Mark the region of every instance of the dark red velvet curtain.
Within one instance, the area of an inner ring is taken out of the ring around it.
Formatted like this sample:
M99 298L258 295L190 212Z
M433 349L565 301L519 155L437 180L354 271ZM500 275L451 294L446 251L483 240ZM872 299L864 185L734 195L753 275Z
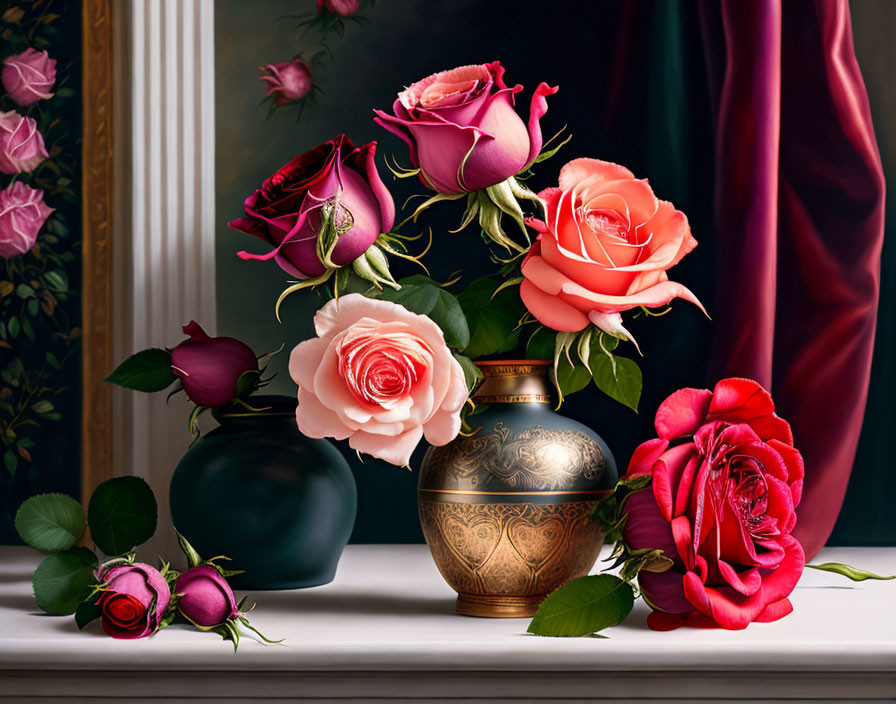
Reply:
M806 482L796 533L810 557L818 551L831 533L845 494L862 423L868 388L879 286L880 253L883 239L884 180L865 89L854 52L847 0L707 0L700 5L700 19L715 122L715 201L717 294L713 310L716 344L713 355L712 377L746 376L772 389L780 414L789 420L806 463Z

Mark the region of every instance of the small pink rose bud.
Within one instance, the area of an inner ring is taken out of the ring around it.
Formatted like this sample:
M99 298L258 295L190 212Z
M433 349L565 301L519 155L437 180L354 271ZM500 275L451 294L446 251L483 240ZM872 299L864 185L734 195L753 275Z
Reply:
M213 628L240 617L234 594L226 580L214 567L207 565L200 565L184 571L176 581L175 592L180 595L177 602L177 607L186 618L196 625L203 628Z
M292 61L266 65L268 66L258 68L265 74L258 79L269 83L269 88L266 95L275 95L275 104L279 106L286 105L302 98L308 93L311 87L312 78L311 71L307 64L298 59Z
M38 233L53 209L45 205L43 201L44 192L30 187L21 182L16 182L0 192L0 257L7 259L30 251L34 246Z
M39 52L32 48L28 48L25 52L6 58L3 63L0 79L4 88L16 103L22 106L27 106L35 103L42 99L49 99L54 95L50 91L56 81L56 60L50 58L46 51Z
M30 173L49 156L44 144L43 138L37 127L34 119L20 115L14 111L0 112L0 173L13 174L24 172Z
M170 601L170 589L165 579L157 569L144 563L135 563L122 565L108 569L101 568L97 575L98 580L107 585L98 602L101 612L101 622L104 632L113 638L126 639L134 639L151 635L157 630Z
M199 406L215 407L227 404L235 398L240 375L248 371L258 371L258 361L253 351L245 343L230 337L209 337L199 325L194 321L183 327L183 332L191 338L179 344L172 352L172 365L174 374L180 378L186 395Z
M317 4L318 12L326 11L343 16L349 16L355 13L359 8L359 0L317 0Z

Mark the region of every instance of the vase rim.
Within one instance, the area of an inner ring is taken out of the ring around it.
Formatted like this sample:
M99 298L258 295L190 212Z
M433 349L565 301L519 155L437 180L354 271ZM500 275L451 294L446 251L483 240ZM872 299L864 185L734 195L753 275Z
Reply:
M477 361L473 362L478 366L517 365L546 366L552 364L551 360L529 359L512 359L508 360L487 360Z

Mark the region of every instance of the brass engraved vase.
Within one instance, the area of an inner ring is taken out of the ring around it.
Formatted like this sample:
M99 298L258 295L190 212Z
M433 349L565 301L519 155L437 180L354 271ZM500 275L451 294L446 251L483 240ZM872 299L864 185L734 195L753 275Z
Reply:
M603 542L603 533L590 514L597 501L614 487L618 475L613 457L604 441L589 428L554 412L555 396L549 377L550 362L534 361L478 362L484 377L472 400L487 409L469 418L476 432L470 437L459 436L446 446L429 448L422 462L418 487L418 507L424 535L443 578L458 592L457 613L488 617L525 617L533 615L546 595L569 580L586 575L594 565Z

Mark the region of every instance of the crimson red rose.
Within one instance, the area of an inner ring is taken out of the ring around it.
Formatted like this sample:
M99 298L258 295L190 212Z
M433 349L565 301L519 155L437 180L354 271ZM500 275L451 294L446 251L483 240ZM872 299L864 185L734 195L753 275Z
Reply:
M153 634L158 628L161 620L169 605L171 596L168 584L158 570L144 563L123 564L109 569L102 567L97 574L97 579L106 586L98 602L101 613L101 624L105 633L113 638L124 639L142 638Z
M794 447L789 423L775 415L772 397L755 381L733 378L720 381L713 390L683 389L671 395L658 409L655 422L658 438L643 443L634 453L626 477L650 474L650 487L629 494L623 507L628 516L622 536L630 550L661 549L674 565L665 572L640 571L638 578L643 597L654 610L647 621L653 629L666 630L682 625L743 629L752 622L776 621L792 611L789 598L806 564L802 547L791 534L796 522L795 509L801 498L804 470L802 457Z

